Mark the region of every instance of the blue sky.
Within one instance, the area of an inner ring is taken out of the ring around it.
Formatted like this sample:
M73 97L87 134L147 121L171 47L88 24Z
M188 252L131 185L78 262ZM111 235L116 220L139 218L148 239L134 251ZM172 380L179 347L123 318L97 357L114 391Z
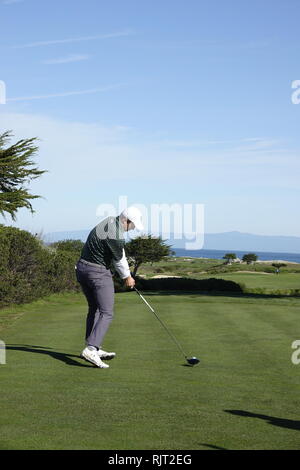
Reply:
M119 195L127 195L129 204L205 204L205 231L209 233L235 230L267 235L300 235L298 211L299 204L300 148L299 130L300 106L292 103L292 82L300 78L299 49L299 22L300 4L298 0L209 0L168 1L98 0L0 0L0 79L6 84L6 104L0 104L0 132L10 128L16 138L40 137L40 150L36 162L49 172L31 185L32 191L44 197L34 202L35 215L20 209L15 225L36 232L88 229L98 222L96 211L100 203L118 204Z

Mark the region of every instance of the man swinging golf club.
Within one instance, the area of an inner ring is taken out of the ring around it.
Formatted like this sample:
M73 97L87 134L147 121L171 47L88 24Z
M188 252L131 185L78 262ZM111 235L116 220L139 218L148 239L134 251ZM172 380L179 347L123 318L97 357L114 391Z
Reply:
M100 222L90 233L82 250L80 258L76 266L76 275L88 303L88 312L86 320L86 345L80 356L100 368L106 368L110 367L102 360L108 360L116 356L115 352L107 352L102 349L102 342L113 318L114 296L114 285L110 268L114 267L128 288L134 288L135 282L131 275L124 249L124 232L135 229L143 231L142 217L141 212L135 207L131 206L123 211L118 217L109 217Z

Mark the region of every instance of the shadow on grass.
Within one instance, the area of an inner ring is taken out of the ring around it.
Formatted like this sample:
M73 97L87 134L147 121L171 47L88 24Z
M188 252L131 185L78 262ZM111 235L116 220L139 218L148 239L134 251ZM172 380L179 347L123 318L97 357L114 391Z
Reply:
M244 417L257 418L262 419L275 426L283 427L284 428L296 430L300 431L300 421L293 420L274 417L266 415L249 412L242 410L223 410L226 412L235 415Z
M299 295L277 294L266 294L244 293L238 293L213 291L179 290L162 290L152 291L139 288L140 292L144 295L151 296L176 296L180 295L187 296L185 295L195 296L228 297L242 299L290 299L299 299ZM131 292L127 290L125 291L115 291L118 293L126 293Z
M80 359L80 356L68 353L58 352L49 347L31 345L21 344L6 344L6 350L11 350L33 353L41 354L50 356L55 359L63 362L68 365L72 366L85 367L94 367L93 365L83 364L73 359L73 358Z
M233 281L216 278L212 278L198 279L181 277L177 278L168 277L166 278L157 278L145 279L136 277L137 288L146 291L160 291L169 292L174 291L178 293L185 292L192 292L197 293L201 292L206 293L220 293L243 294L243 288L237 283Z
M215 445L212 444L202 443L200 445L207 447L214 450L229 450L229 449Z
M300 298L300 294L296 288L293 292L264 292L262 289L256 293L254 289L247 289L243 283L238 283L233 281L220 278L215 278L211 277L202 279L198 279L182 277L177 277L155 278L145 279L138 276L135 277L137 289L150 295L188 295L223 296L229 297L269 299L274 298ZM129 291L124 286L120 287L117 283L115 287L116 292L120 293Z

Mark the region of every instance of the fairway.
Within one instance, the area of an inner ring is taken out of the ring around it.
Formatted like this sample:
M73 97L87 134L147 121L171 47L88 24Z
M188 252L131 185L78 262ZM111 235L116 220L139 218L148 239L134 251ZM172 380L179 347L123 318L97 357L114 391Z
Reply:
M300 283L300 273L282 273L278 275L269 273L261 272L236 272L234 273L222 273L222 275L218 275L214 274L212 277L226 280L230 280L243 285L247 288L263 288L265 293L270 293L278 291L284 291L290 289L299 289ZM200 279L204 279L209 276L199 275L195 277Z
M6 343L6 364L0 365L1 398L0 449L178 449L300 449L299 396L300 366L291 362L291 343L300 337L299 314L300 300L293 298L262 298L189 295L160 295L145 293L146 298L175 335L189 356L198 356L202 362L194 367L188 366L157 320L134 292L116 294L115 317L102 347L117 353L107 370L96 369L78 357L82 349L86 309L85 300L81 294L58 295L26 305L0 311L0 339Z

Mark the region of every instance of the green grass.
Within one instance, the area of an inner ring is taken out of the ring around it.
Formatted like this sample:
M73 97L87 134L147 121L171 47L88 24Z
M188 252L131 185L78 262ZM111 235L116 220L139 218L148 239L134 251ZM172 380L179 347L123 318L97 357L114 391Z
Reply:
M295 289L300 289L300 273L282 273L278 275L274 274L262 273L241 273L237 272L235 273L231 273L215 274L211 276L201 274L195 278L202 279L209 277L220 278L226 280L231 280L237 283L243 284L248 288L253 289L258 288L262 288L266 290L266 292L271 293L276 290Z
M148 279L154 276L173 276L173 275L196 279L219 278L227 280L231 280L237 283L242 284L248 289L264 290L264 293L284 293L285 290L288 295L290 290L300 289L300 265L296 264L289 264L280 270L280 274L275 274L275 268L271 266L271 263L254 263L253 265L241 264L225 265L223 260L194 258L193 260L178 257L176 260L171 258L153 264L149 263L142 265L138 273Z
M142 264L139 269L138 273L148 276L153 276L156 272L170 274L178 274L179 271L192 276L204 272L212 274L215 273L228 273L238 271L267 272L275 274L275 269L272 265L272 262L257 262L253 264L239 263L234 263L230 265L226 264L224 260L218 259L211 259L178 257L174 258L170 257L164 259L159 262ZM296 273L300 274L300 263L292 263L286 262L286 266L281 268L280 269L280 273Z
M116 295L115 318L106 337L105 348L116 351L117 355L106 371L95 368L78 358L82 348L86 308L84 299L81 294L58 295L29 305L16 307L0 311L0 319L5 318L0 335L7 345L6 365L0 365L1 400L0 435L0 449L178 449L299 449L299 403L300 367L291 363L291 342L300 338L299 315L300 299L259 299L239 297L221 297L189 295L144 295L181 342L188 355L195 355L202 359L196 367L184 366L184 360L156 319L134 292Z

